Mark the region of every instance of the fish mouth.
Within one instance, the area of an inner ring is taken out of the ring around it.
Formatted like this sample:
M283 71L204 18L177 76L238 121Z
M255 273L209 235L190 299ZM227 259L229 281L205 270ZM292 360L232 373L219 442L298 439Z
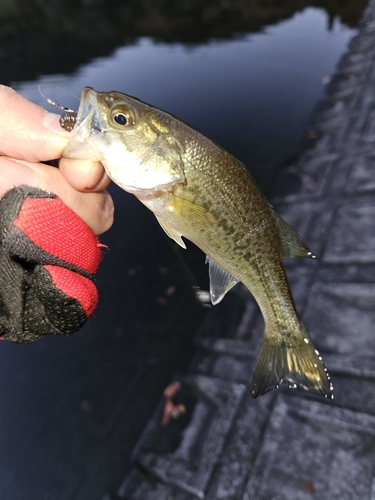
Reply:
M79 108L77 113L76 126L73 128L77 129L82 128L82 124L86 130L89 130L102 132L101 120L98 107L97 96L97 92L93 88L89 87L84 87L82 90Z
M77 114L77 125L78 127L87 120L90 121L91 128L95 130L102 131L100 122L100 118L98 106L98 101L97 97L98 93L91 87L83 87L81 94L81 98Z
M82 90L79 108L77 114L76 123L72 131L70 141L64 150L63 155L68 158L83 158L95 160L99 160L97 149L91 148L89 140L102 135L103 131L102 123L97 100L97 93L92 87L84 87Z

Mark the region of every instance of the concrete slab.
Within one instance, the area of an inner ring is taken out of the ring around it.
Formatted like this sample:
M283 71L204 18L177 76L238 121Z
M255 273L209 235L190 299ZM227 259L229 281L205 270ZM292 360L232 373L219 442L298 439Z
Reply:
M102 500L118 500L126 498L128 500L196 500L196 496L190 494L183 491L178 488L163 484L156 481L139 470L134 469L129 475L119 489L118 496L107 496Z
M341 207L336 214L332 226L332 230L325 249L323 257L324 262L332 264L338 264L343 263L347 264L359 262L364 264L375 262L375 226L374 222L375 214L375 207L367 204L353 204L351 203Z
M375 189L374 167L375 161L375 155L370 155L367 157L359 157L352 167L347 183L346 190L348 193L359 192L365 192L374 191Z
M190 396L195 398L187 428L178 430L181 437L176 441L167 435L176 432L171 425L161 426L162 404L158 409L147 427L135 453L135 459L138 464L151 475L158 478L163 482L179 488L200 498L204 498L207 487L223 449L224 444L232 425L245 389L243 385L230 383L210 377L196 375L185 379Z
M206 496L207 500L234 500L241 498L246 482L253 467L262 442L264 432L268 424L270 411L274 403L274 398L277 393L269 394L267 398L253 399L249 390L240 405L239 412L232 430L223 452L222 457L215 470L210 486L209 490Z
M322 283L318 282L312 287L304 316L304 321L308 326L318 348L323 352L360 357L375 357L375 283Z
M324 404L280 395L271 414L269 424L252 474L242 500L308 500L317 498L324 500L372 500L375 459L375 417Z

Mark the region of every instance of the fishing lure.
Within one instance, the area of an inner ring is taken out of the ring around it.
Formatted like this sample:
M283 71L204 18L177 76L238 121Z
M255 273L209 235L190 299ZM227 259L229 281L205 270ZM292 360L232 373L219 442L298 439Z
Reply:
M63 128L67 131L72 131L76 123L77 116L77 112L74 111L67 108L62 107L58 108L67 111L60 117L59 122L62 128Z
M41 90L39 85L39 91L40 93L52 107L59 109L65 112L60 118L59 122L62 128L69 132L72 131L76 123L77 116L77 112L69 108L65 107L61 105L55 100L53 100L45 96Z

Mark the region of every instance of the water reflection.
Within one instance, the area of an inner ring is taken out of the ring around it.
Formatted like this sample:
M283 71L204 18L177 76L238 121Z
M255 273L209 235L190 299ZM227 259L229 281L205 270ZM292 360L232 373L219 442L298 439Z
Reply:
M154 41L149 38L141 38L131 45L124 45L108 57L98 58L80 68L72 75L58 75L39 78L44 94L73 109L77 109L77 99L66 93L45 84L53 82L79 97L82 86L89 85L99 90L115 89L133 95L175 114L206 133L247 165L263 189L267 189L272 182L275 169L296 150L312 110L324 91L323 78L331 73L352 34L352 30L336 21L328 32L326 14L320 9L309 8L295 14L292 18L266 28L261 32L223 41L214 41L189 48L180 43L168 44ZM39 93L35 82L15 84L17 88L30 99L42 105L47 105Z
M309 7L319 8L326 13L329 28L333 27L335 20L352 29L357 25L367 0L257 0L214 0L159 0L155 3L144 0L82 0L78 1L52 0L45 2L25 0L3 0L0 13L0 68L0 81L6 82L36 78L41 74L70 72L93 57L107 56L117 47L132 43L140 37L149 37L156 41L172 43L201 44L214 39L232 39L248 33L260 31L269 26L291 17Z

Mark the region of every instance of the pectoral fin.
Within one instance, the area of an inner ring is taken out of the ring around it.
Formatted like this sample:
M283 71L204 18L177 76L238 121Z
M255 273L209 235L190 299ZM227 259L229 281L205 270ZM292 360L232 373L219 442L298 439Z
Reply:
M164 220L155 214L155 216L160 225L168 236L172 239L179 245L186 250L186 246L184 242L181 237L182 235L177 231L168 223Z
M206 210L203 206L198 205L191 201L180 197L175 196L174 199L172 209L180 214L183 214L186 219L190 224L194 225L195 229L200 228L203 232L208 228L214 227L217 222L214 215ZM212 304L215 305L219 303L230 289L238 282L231 274L221 267L208 257L205 259L209 264L210 292L210 296Z
M215 216L211 213L204 207L191 201L186 199L179 196L173 196L173 202L170 204L169 209L183 216L189 223L193 225L197 228L202 228L211 227L217 223Z
M309 258L316 258L316 256L310 251L308 249L297 234L277 213L272 210L272 214L276 223L279 233L282 244L283 250L283 258L292 258L296 257Z
M215 305L221 301L225 295L238 281L229 273L218 265L208 257L206 257L206 261L209 265L210 291L210 295L212 304Z

